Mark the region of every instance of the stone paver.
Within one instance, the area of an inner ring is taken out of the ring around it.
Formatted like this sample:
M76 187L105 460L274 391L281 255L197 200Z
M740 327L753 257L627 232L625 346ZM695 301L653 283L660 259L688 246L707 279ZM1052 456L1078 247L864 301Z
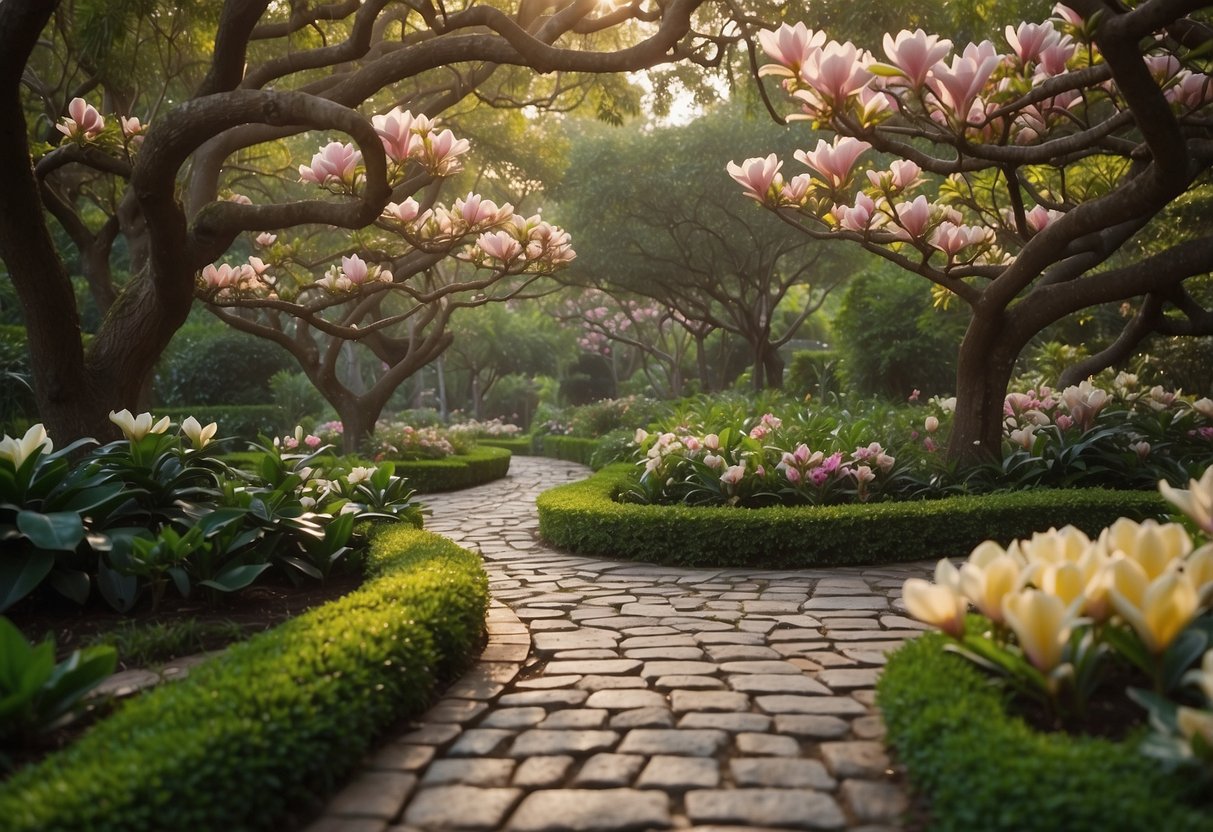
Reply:
M509 477L478 488L424 498L433 513L425 527L482 554L494 600L488 616L489 641L480 661L416 723L387 738L308 832L379 832L383 830L506 830L510 832L610 832L674 828L697 830L815 829L898 830L909 805L899 776L883 747L883 723L873 707L874 689L888 650L924 628L904 615L899 585L907 577L929 577L935 563L771 571L752 569L683 569L571 555L548 548L538 538L534 499L542 490L587 476L584 466L515 456Z

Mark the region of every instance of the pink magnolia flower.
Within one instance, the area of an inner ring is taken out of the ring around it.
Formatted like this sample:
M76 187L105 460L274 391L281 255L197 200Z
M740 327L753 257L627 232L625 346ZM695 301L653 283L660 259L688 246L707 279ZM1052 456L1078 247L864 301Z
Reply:
M1039 205L1035 205L1031 210L1026 213L1025 217L1028 227L1034 232L1039 232L1042 230L1062 215L1059 211L1047 209Z
M1022 65L1037 62L1042 52L1046 49L1057 44L1061 37L1051 22L1038 23L1021 22L1018 27L1006 26L1004 32L1008 44Z
M725 462L722 456L714 454L707 454L703 459L704 464L709 468L716 469L723 467Z
M475 245L489 257L507 263L516 259L522 252L522 244L507 231L497 231L480 234Z
M75 97L68 105L68 115L55 125L57 130L69 138L75 138L81 136L86 139L92 139L104 129L105 122L99 111L80 97Z
M507 203L499 208L492 200L485 199L476 193L469 192L463 199L456 199L453 207L455 211L469 227L485 226L498 224L513 215L513 206Z
M831 213L842 228L852 231L862 232L868 229L876 209L874 201L866 193L859 191L856 196L854 206L846 206L836 205Z
M759 71L759 76L772 75L795 77L799 74L801 66L825 43L826 36L825 32L809 30L802 22L794 25L782 24L776 31L763 30L758 33L759 43L768 56L778 63L763 66Z
M881 172L870 170L865 173L873 186L885 190L891 190L899 192L917 184L922 169L911 160L895 160L891 165L889 170Z
M942 106L960 120L967 120L977 96L1001 61L988 40L978 45L969 44L962 56L954 56L950 65L938 64L931 69L927 84Z
M760 424L755 426L748 434L750 438L757 440L761 440L765 438L769 432L769 427Z
M1077 53L1077 45L1069 35L1064 35L1057 42L1053 43L1041 50L1038 57L1040 70L1048 77L1059 75L1066 71L1068 62ZM1063 95L1071 102L1080 98L1077 91L1068 91L1058 96L1059 100ZM1058 106L1067 106L1067 103L1058 102Z
M802 477L799 470L797 468L789 466L784 468L783 471L786 478L791 484L797 484L801 481Z
M740 483L744 477L746 470L746 465L734 465L726 468L724 472L720 475L720 481L725 484L731 486Z
M353 144L333 141L323 146L312 158L310 166L301 165L299 169L300 181L321 185L327 185L334 182L352 184L355 174L355 169L362 159L361 152L357 150Z
M1061 398L1074 420L1080 423L1085 431L1090 428L1095 418L1109 401L1107 392L1095 386L1089 381L1082 381L1079 385L1069 387L1062 391Z
M944 221L937 227L930 240L931 244L945 253L950 260L962 250L971 246L992 243L992 232L985 228L966 225L957 225L949 221Z
M938 430L940 423L938 418L933 415L926 417L924 424L925 430L929 433L933 433Z
M803 173L795 176L783 186L780 192L780 203L784 205L797 206L803 205L808 196L812 180L811 174Z
M706 448L713 451L719 450L720 444L718 435L714 433L703 436L703 443Z
M265 263L259 257L253 256L248 257L248 266L256 277L261 277L269 269L269 265Z
M421 139L413 133L414 118L411 112L397 106L384 115L376 115L372 117L372 124L381 141L387 156L394 161L403 162L409 158L411 152L421 145Z
M471 144L465 139L456 139L451 130L447 129L439 133L428 136L423 147L423 157L426 168L436 176L446 176L461 170L461 164L458 157L468 152Z
M239 270L233 268L230 264L224 263L219 265L209 264L202 269L201 278L208 289L224 289L235 285L239 278Z
M860 465L848 470L850 474L861 486L875 479L876 475L870 467L866 465Z
M367 263L356 254L351 256L341 258L341 273L354 285L359 285L367 281L370 274L370 269Z
M781 184L779 172L783 162L772 152L765 158L756 157L747 159L740 165L730 161L726 167L730 176L744 188L745 195L764 204L773 185Z
M316 435L309 434L304 441L307 446L314 449L320 445L322 440Z
M901 232L911 238L917 238L922 236L930 223L930 205L924 195L920 195L911 202L900 203L895 206L896 220Z
M860 88L857 95L860 122L866 127L878 120L878 116L887 111L894 106L894 100L882 90L874 89L871 85Z
M860 156L872 146L868 143L850 136L836 136L832 144L828 144L821 138L813 151L796 151L794 155L796 159L818 173L832 188L839 189L843 188L850 178L852 168Z
M1073 26L1082 27L1085 23L1085 19L1077 12L1071 8L1061 3L1056 3L1052 10L1054 17Z
M895 38L889 34L884 34L883 45L884 51L891 63L910 83L913 88L919 88L924 84L932 68L946 57L952 47L952 42L933 34L927 34L920 28L911 33L907 30L900 31Z
M842 43L831 41L818 51L812 54L800 70L800 79L826 103L839 109L850 96L856 93L874 77L867 67L869 56L850 42Z
M255 245L260 248L269 248L277 241L277 235L267 232L261 232L254 240Z
M1055 420L1055 424L1063 431L1068 430L1074 423L1073 418L1065 414L1059 414Z
M120 124L123 135L127 140L131 146L137 148L142 144L148 125L142 124L138 117L129 117L119 116Z

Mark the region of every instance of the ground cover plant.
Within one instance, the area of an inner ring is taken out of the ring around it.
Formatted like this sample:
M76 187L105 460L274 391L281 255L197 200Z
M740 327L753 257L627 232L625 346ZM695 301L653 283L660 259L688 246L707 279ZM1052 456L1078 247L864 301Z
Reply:
M1157 784L1156 794L1135 789L1110 801L1114 813L1092 812L1080 794L1063 797L1048 826L1061 829L1084 820L1093 829L1096 814L1115 824L1127 822L1118 810L1143 820L1157 813L1174 818L1175 828L1201 828L1207 823L1213 762L1213 466L1184 490L1160 482L1162 494L1187 516L1181 524L1120 519L1092 538L1069 526L1001 546L989 541L978 546L958 569L949 559L939 561L934 581L907 580L903 595L908 613L945 633L907 648L906 658L894 657L881 688L881 702L890 711L891 738L910 764L912 776L940 796L941 828L960 828L1021 779L1020 762L1051 769L1085 760L1110 783L1127 769L1143 772L1144 782ZM966 721L950 713L946 729L928 706L919 718L909 711L933 690L914 691L924 672L939 672L967 689L986 688L966 710L994 713L977 721L1008 742L993 758L965 745ZM1143 726L1101 759L1100 744L1067 744L1053 739L1032 740L1024 721L1039 730L1081 734L1116 726L1120 740L1128 723ZM998 829L1033 823L1019 813L996 812ZM968 786L975 776L987 782L975 807ZM1122 706L1108 719L1108 702ZM967 660L978 672L954 666ZM963 771L980 758L980 771ZM1169 783L1159 772L1176 772ZM1151 759L1148 767L1131 754ZM1125 719L1125 707L1137 713Z

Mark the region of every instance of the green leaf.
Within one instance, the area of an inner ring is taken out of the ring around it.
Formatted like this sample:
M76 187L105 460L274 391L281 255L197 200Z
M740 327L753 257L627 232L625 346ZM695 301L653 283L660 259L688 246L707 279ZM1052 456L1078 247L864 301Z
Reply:
M0 556L0 611L4 610L25 596L40 584L52 570L55 564L55 557L51 552L33 551L16 554L7 554Z
M72 710L85 695L112 674L117 664L117 652L113 646L101 645L73 653L69 658L56 667L54 672L45 685L40 698L40 721L47 723L56 720Z
M240 590L252 584L260 574L270 567L269 563L238 566L224 572L211 580L200 581L200 585L224 592L231 592Z
M178 591L182 597L188 598L191 591L191 584L189 575L183 568L174 566L169 568L167 572L172 579Z
M54 551L74 551L84 537L85 531L80 515L74 512L56 512L46 514L25 510L17 514L17 527L39 549Z
M200 529L204 536L210 537L234 523L243 519L249 512L244 508L222 508L207 514L197 521L196 528Z
M90 578L87 572L79 570L60 568L53 571L49 578L49 583L62 595L77 604L82 605L87 602L91 586Z
M281 560L285 563L297 569L313 579L322 580L324 577L323 573L315 566L295 556L282 556Z
M1165 691L1171 691L1178 686L1186 671L1193 666L1204 653L1209 643L1208 635L1202 630L1190 628L1177 637L1162 656L1161 683Z
M102 561L99 565L97 576L97 586L100 594L111 607L119 612L124 613L132 609L138 597L139 589L139 582L136 576L123 574Z

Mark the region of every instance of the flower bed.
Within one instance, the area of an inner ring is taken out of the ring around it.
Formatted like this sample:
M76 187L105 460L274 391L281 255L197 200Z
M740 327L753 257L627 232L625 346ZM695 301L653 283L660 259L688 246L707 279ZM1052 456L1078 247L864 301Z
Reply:
M459 674L482 635L488 585L477 556L440 537L399 525L381 530L373 539L367 567L370 580L361 589L228 650L222 657L199 666L186 680L159 688L125 705L70 748L20 772L0 786L0 814L6 832L57 830L188 830L279 829L317 803L366 752L377 733L396 720L423 710L437 685Z
M586 480L548 490L538 498L541 535L549 542L573 552L687 566L746 566L764 568L799 568L830 564L875 563L964 554L987 537L1005 541L1054 526L1074 525L1092 533L1122 516L1141 518L1165 515L1167 506L1156 493L1118 492L1098 489L1044 490L915 501L810 507L774 507L742 510L728 507L658 506L620 503L615 499L630 481L632 466L616 463Z
M930 633L903 646L891 656L877 687L877 700L888 728L888 738L915 787L929 797L930 828L935 832L1022 832L1073 832L1077 830L1159 830L1191 832L1210 829L1210 815L1185 802L1196 782L1182 775L1165 775L1156 762L1138 753L1135 738L1122 742L1036 731L1006 711L1006 698L981 672L960 657L944 651L946 638Z

